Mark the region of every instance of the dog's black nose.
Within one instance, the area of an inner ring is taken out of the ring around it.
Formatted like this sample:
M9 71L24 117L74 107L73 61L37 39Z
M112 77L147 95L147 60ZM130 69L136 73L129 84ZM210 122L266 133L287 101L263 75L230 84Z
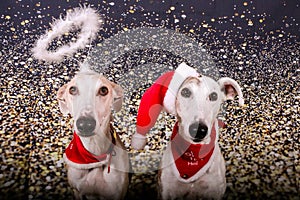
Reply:
M95 128L96 124L96 122L94 118L90 117L80 117L76 122L76 124L77 128L80 133L78 133L84 136L88 136L93 135L93 132Z
M189 132L192 138L194 138L193 141L195 142L199 142L204 139L207 134L208 128L206 125L200 122L198 122L191 124L189 127Z

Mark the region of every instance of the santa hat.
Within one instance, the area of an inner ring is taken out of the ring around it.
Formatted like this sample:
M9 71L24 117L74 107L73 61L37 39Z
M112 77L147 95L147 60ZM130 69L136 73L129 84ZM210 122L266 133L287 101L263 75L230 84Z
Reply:
M165 109L168 113L176 115L176 111L175 106L176 96L183 82L189 77L198 77L199 75L195 69L190 67L186 63L181 63L175 71L171 71L166 73L159 77L151 87L146 90L142 97L139 108L137 118L137 133L134 134L132 138L131 144L134 149L141 149L145 147L146 141L146 135L149 131L154 125L162 109Z

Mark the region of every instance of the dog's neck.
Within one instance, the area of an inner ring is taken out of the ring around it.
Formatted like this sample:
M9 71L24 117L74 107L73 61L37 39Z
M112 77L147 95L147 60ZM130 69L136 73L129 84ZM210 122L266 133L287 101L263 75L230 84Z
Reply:
M210 140L208 144L204 143L205 144L194 144L186 140L182 136L182 131L180 134L180 125L177 121L173 129L173 132L171 138L171 147L173 158L175 161L175 165L178 171L181 180L193 180L197 177L201 176L208 168L211 165L212 161L213 154L215 147L217 141L218 135L217 129L218 125L216 122L213 124L212 129L210 135Z
M184 138L184 130L182 126L179 121L176 123L173 129L173 132L171 137L172 141L177 135L178 133L178 137L175 139L181 144L179 145L182 150L183 151L189 147L189 146L193 146L197 148L203 148L199 155L195 155L201 157L206 155L208 150L209 152L216 144L218 140L218 131L219 123L216 119L212 125L211 131L210 133L210 137L204 140L200 143L193 143L189 141Z
M106 153L111 145L112 139L110 132L110 126L111 116L109 115L105 117L104 117L101 122L101 125L98 132L93 136L87 137L80 137L81 140L86 150L95 155L98 155Z

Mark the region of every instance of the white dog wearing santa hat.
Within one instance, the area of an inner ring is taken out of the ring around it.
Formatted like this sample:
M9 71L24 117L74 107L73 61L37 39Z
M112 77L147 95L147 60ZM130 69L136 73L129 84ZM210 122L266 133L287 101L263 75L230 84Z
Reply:
M161 164L161 169L159 173L159 190L161 199L221 199L226 190L225 163L218 144L219 129L219 124L217 118L221 103L227 99L233 99L237 94L239 97L239 104L244 105L243 96L240 87L237 82L229 78L222 78L217 82L208 77L199 75L196 70L183 63L174 71L168 72L162 75L144 94L141 100L137 118L137 133L132 136L132 146L136 149L142 149L146 143L146 134L154 125L163 108L169 113L176 115L177 121L174 127L171 137L171 141L164 153Z

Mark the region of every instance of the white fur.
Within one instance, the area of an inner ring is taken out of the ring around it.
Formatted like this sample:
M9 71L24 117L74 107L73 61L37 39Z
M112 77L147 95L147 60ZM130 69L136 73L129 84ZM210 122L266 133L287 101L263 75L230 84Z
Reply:
M114 104L120 104L119 100L123 95L123 91L121 87L116 84L111 82L104 77L88 69L88 66L83 66L81 70L71 81L60 88L57 95L61 111L66 114L70 113L74 119L75 123L74 128L77 134L80 138L86 150L95 155L106 154L112 143L112 137L110 131L111 109L114 108ZM68 179L70 184L74 190L76 199L81 199L85 197L88 199L100 198L101 199L124 199L129 183L128 175L129 169L129 160L128 155L118 135L116 135L116 144L114 148L115 155L111 156L110 171L108 174L109 158L100 162L88 164L81 164L75 163L70 160L64 154L64 158L67 165L68 173ZM85 116L89 116L96 120L96 126L91 136L83 137L76 125L76 120ZM104 96L98 95L99 87L107 87L109 92ZM78 94L70 94L69 87L77 87ZM118 105L117 108L121 107Z
M216 137L215 148L212 156L206 165L192 177L186 180L186 179L181 178L175 164L170 145L169 145L164 153L161 164L161 170L159 178L159 188L161 198L165 200L168 199L221 199L226 189L225 166L225 162L217 142L218 138L218 130L217 115L219 111L221 103L226 99L233 99L237 92L239 96L239 101L242 106L243 102L243 98L241 90L237 82L229 78L221 78L218 83L206 76L200 77L190 77L182 84L176 96L176 110L178 121L178 134L188 142L193 143L193 139L189 133L189 126L193 123L200 122L206 125L208 129L207 134L200 144L208 144L211 140L210 135L213 124L215 124L216 132ZM182 96L181 91L185 88L191 91L190 97ZM213 92L217 93L218 98L214 101L210 100L210 96Z
M33 56L39 60L43 60L49 62L58 62L62 61L65 56L72 56L78 49L82 49L93 40L95 39L102 23L97 11L89 7L81 7L75 8L72 12L68 12L65 18L60 17L60 19L54 21L51 26L51 31L47 31L46 34L42 35L35 45L35 46L32 50ZM60 47L55 51L47 51L47 49L52 40L59 37L63 34L77 29L81 29L76 42L71 42Z

